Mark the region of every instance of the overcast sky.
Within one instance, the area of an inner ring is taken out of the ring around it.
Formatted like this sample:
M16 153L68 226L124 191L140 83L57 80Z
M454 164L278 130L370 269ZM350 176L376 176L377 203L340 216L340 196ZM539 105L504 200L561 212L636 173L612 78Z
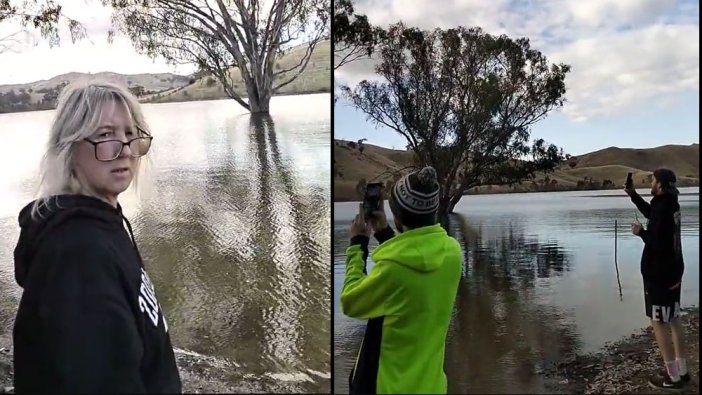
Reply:
M699 141L699 1L653 0L466 0L441 1L417 0L360 0L355 3L358 12L368 15L371 23L384 26L402 20L408 25L427 29L459 26L480 26L489 33L529 37L533 47L542 51L550 61L571 64L572 70L567 77L567 103L561 111L553 114L533 128L533 136L543 138L565 148L571 154L580 154L611 146L628 147L652 147L667 144L689 144ZM350 139L368 138L369 142L389 147L402 148L406 145L404 138L387 129L375 130L373 125L365 121L365 117L342 100L335 107L335 137ZM372 62L357 62L335 72L335 80L351 85L373 76Z
M128 38L117 34L112 44L107 43L107 34L110 27L111 8L102 6L99 0L58 0L67 16L80 22L86 27L88 38L72 44L67 29L63 29L62 41L59 47L50 48L47 42L39 37L37 31L29 31L30 35L20 34L13 36L22 39L22 43L13 44L14 50L0 53L0 85L31 82L46 79L69 72L79 72L94 73L108 71L126 74L171 72L186 75L194 71L193 67L173 67L160 60L153 61L146 56L137 54ZM3 22L0 25L0 38L19 32L23 29L19 23Z

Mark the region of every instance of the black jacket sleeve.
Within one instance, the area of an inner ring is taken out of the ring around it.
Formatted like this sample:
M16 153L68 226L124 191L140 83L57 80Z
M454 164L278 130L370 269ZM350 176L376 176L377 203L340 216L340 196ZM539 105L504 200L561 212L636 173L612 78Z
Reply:
M375 236L379 244L381 244L395 236L394 235L394 232L392 228L388 225L386 228L380 231L375 233Z
M85 241L77 241L51 248L39 258L49 260L47 278L38 307L39 319L45 343L46 355L44 363L52 374L44 385L56 392L67 393L145 393L145 388L140 375L143 344L137 326L136 318L132 312L125 293L128 288L114 259L107 249Z
M630 197L632 201L636 206L639 211L643 214L645 218L650 219L651 217L651 205L647 202L634 190Z
M364 235L358 235L353 237L352 237L350 241L350 245L360 245L362 250L362 257L363 263L367 265L367 260L369 253L369 238ZM367 274L367 269L364 264L363 270L363 274Z

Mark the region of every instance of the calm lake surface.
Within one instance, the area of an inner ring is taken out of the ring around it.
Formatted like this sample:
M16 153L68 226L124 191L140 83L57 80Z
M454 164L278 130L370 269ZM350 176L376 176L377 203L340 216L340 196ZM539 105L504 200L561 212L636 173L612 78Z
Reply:
M283 391L329 392L330 388L330 193L330 94L276 97L271 102L271 119L254 119L231 100L144 105L144 111L154 135L149 167L140 181L140 193L126 192L120 199L135 232L135 236L167 318L174 347L227 361L237 368L225 380L234 385L243 378L260 378L262 388ZM6 310L4 328L10 330L21 291L14 281L13 252L19 233L17 212L34 197L39 163L54 111L0 115L0 131L6 151L0 158L0 285Z
M465 196L455 209L467 219L467 227L462 229L454 218L451 225L451 232L464 240L465 266L447 342L446 365L450 393L542 393L549 390L541 372L555 361L573 354L598 351L606 342L618 340L648 325L644 312L643 292L639 266L643 242L630 233L630 224L635 218L635 207L622 191L589 191L580 192L543 193ZM348 376L356 357L366 322L344 317L338 301L345 268L345 250L348 245L348 227L358 208L358 203L335 203L334 208L334 392L348 394ZM682 208L685 269L682 292L682 307L699 306L699 188L682 188L680 199ZM614 257L614 221L618 220L617 257L623 296L620 300ZM638 190L646 200L650 200L649 190ZM638 214L639 221L645 223L643 216ZM378 245L372 242L371 249Z

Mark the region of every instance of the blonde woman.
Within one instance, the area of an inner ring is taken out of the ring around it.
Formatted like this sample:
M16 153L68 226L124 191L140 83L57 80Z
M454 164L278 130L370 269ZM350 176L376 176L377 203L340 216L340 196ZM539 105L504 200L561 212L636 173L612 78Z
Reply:
M39 198L20 211L19 218L21 233L15 252L15 277L23 292L14 327L14 378L16 393L77 392L149 393L181 393L181 384L166 322L140 255L129 223L122 213L117 197L135 180L143 157L149 152L152 139L137 100L125 89L112 83L93 83L67 86L60 97L43 162Z

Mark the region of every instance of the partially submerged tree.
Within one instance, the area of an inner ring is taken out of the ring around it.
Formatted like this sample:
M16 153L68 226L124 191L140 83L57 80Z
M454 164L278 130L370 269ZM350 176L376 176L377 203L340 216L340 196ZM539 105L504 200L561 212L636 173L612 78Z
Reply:
M371 56L376 46L384 31L377 27L372 26L369 22L367 16L356 13L350 0L336 0L334 6L334 30L333 34L334 52L334 68L335 70L358 59L367 58Z
M544 55L530 47L528 38L512 39L506 36L493 36L477 28L438 29L429 32L397 24L390 27L378 48L379 63L375 68L382 81L363 81L354 89L343 87L344 91L355 107L365 113L370 121L393 130L406 138L408 145L416 155L418 166L431 165L436 169L441 183L439 216L444 220L468 189L482 185L509 185L534 178L535 173L552 171L564 158L562 150L539 139L531 142L531 126L543 119L550 111L564 105L565 77L571 67L565 64L549 65Z
M329 38L330 0L271 0L262 4L256 0L103 0L110 3L115 10L114 19L116 27L127 34L132 40L137 51L153 57L160 56L173 64L194 64L220 81L226 94L252 113L268 113L270 98L282 88L296 80L307 67L315 48L320 42ZM279 69L275 68L276 62L297 45L302 45L299 58L294 60L293 64ZM235 88L237 73L246 87L247 102Z
M59 28L62 22L65 22L73 42L86 37L85 27L79 22L65 15L62 11L62 6L51 0L26 0L22 1L0 0L0 23L18 22L21 27L18 31L0 37L0 53L14 50L15 46L20 44L22 40L19 36L23 32L22 28L27 29L32 28L38 30L43 38L47 39L50 46L58 45L60 41Z

